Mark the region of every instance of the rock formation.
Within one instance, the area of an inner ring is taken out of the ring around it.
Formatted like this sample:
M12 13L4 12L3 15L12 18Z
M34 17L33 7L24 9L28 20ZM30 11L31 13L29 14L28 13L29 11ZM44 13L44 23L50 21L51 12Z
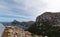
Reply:
M37 17L36 22L41 22L39 23L45 22L47 24L53 25L51 24L56 25L60 25L60 13L58 12L54 13L50 12L46 12L41 15Z

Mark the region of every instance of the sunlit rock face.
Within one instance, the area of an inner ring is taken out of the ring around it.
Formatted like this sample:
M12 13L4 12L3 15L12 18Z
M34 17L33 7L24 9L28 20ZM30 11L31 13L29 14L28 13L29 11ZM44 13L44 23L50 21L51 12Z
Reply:
M56 13L50 12L46 12L41 15L37 17L36 22L48 24L53 25L51 24L55 25L59 25L60 23L60 12L54 12Z
M6 26L4 31L2 37L32 37L31 33L20 28L16 26Z
M3 24L0 23L0 37L1 37L3 33L5 28Z

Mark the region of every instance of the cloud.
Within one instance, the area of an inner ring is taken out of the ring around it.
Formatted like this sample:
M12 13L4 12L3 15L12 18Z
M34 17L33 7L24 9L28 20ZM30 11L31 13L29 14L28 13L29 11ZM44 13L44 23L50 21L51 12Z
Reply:
M9 21L13 19L18 19L16 20L21 19L22 22L22 20L26 21L27 19L30 20L34 20L41 10L41 8L42 10L45 5L46 4L41 1L37 0L38 1L34 0L0 0L0 17L4 17L0 19L0 20L4 18L3 22L5 20L6 22L6 19L10 19ZM8 18L8 17L9 17L10 18ZM13 18L12 19L12 17L13 17ZM23 18L25 19L22 19Z
M60 0L46 0L47 4L48 4L46 9L45 10L45 11L56 12L60 12Z
M12 17L14 18L9 17L11 18L7 17L0 17L0 21L3 22L11 22L16 19L16 20L21 21L28 21L28 18L27 20L24 18L25 19L21 18L16 18ZM30 20L31 20L31 19L30 18Z
M34 13L38 13L41 14L39 12L43 11L46 7L47 4L45 4L47 3L40 0L15 0L16 3L20 4L20 3L24 5L25 7L22 8L25 9L25 10L30 12L34 14L32 15L38 15Z
M20 4L20 3L24 6L20 7L22 6L18 6L18 9L22 9L28 12L25 13L32 15L31 18L33 18L35 20L37 16L43 13L44 13L44 11L46 8L47 7L47 3L43 0L44 1L40 0L13 0L17 3Z
M24 20L25 21L35 20L38 15L40 15L46 11L50 11L50 12L57 12L57 11L60 11L60 5L59 4L60 3L60 0L0 0L0 17L3 17L3 18L1 18L0 20L2 19L5 18L4 20L6 21L7 19L11 19L9 21L13 19L16 19L20 21L23 21ZM7 18L10 17L10 18ZM4 17L3 16L4 16ZM13 17L13 18L12 18ZM28 20L27 20L28 19Z

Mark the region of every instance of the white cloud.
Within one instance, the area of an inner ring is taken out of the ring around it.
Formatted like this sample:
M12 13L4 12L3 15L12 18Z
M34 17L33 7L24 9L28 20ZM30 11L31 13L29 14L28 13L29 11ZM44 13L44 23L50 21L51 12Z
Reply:
M30 16L19 15L12 13L0 13L0 16L4 15L7 16L17 17L21 18L19 17L23 18L26 18L27 19L32 17Z
M60 0L14 0L14 2L15 4L10 4L8 3L8 4L5 2L5 4L2 4L0 3L0 9L4 10L2 11L3 13L0 12L0 14L7 15L8 16L24 17L24 18L30 18L31 20L35 20L37 16L45 12L45 11L56 12L60 11L60 5L59 4L60 4ZM16 12L13 11L14 9L22 10L27 12L22 12L20 11L16 13ZM32 16L25 16L27 14ZM13 8L15 8L13 9ZM2 8L3 8L3 9ZM4 13L5 12L5 13ZM20 13L19 12L20 12ZM24 14L25 14L25 15Z
M16 8L22 9L26 11L28 12L26 13L32 14L32 15L31 17L34 18L36 18L36 16L40 15L41 14L42 14L45 9L47 5L46 1L45 3L44 0L15 0L16 3L20 4L20 3L25 6L21 7L20 6ZM34 17L32 17L32 16L34 16Z
M23 7L26 10L34 14L33 15L37 15L40 14L40 12L44 12L44 11L57 12L60 11L60 0L15 0L15 2L23 4L25 7ZM34 13L34 12L36 12ZM35 14L35 13L37 13Z
M26 11L28 12L26 13L30 13L28 14L32 13L32 17L31 15L32 19L34 18L34 20L35 20L37 16L45 12L45 11L50 12L60 12L60 0L15 0L16 3L20 4L20 3L24 5L24 7L20 8L22 7L17 7L22 9Z
M60 0L47 0L47 5L48 3L46 10L46 11L55 12L60 12Z

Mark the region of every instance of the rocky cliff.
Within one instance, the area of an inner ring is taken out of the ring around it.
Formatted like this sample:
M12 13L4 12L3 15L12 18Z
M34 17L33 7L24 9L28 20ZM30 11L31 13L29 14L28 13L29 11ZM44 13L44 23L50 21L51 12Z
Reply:
M47 12L43 13L43 14L38 16L36 20L36 22L41 22L39 23L45 22L47 24L53 25L51 24L56 25L60 25L60 12L52 13L54 12Z

